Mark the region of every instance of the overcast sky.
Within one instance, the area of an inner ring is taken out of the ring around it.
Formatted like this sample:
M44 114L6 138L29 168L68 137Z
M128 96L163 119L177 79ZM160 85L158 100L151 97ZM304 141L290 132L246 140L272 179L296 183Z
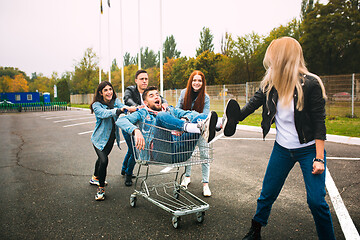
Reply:
M103 0L103 13L100 17L100 0L0 0L0 66L16 67L24 71L30 76L32 72L42 73L49 78L54 70L60 75L66 71L73 71L76 63L80 61L86 49L91 47L96 53L101 55L101 63L102 68L108 69L109 62L115 58L120 59L121 53L121 38L124 53L129 51L133 57L136 53L139 45L147 47L157 52L167 36L174 35L177 45L177 49L181 51L182 56L194 57L199 44L200 32L204 26L209 27L214 36L215 52L220 52L220 41L226 31L232 34L234 38L253 32L266 36L273 28L286 24L294 18L300 18L301 0L217 0L162 0L162 41L160 37L160 0L140 0L140 39L138 32L138 0L122 0L122 9L120 9L120 0L109 0L112 8L108 9L107 0ZM121 37L121 13L123 22L122 38ZM323 0L319 2L325 3L329 1ZM101 25L101 40L99 35ZM101 42L101 54L99 48Z

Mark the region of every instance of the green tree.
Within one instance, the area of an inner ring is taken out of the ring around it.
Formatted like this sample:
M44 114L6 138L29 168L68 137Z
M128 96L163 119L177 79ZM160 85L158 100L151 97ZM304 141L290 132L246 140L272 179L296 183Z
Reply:
M62 76L61 78L56 84L57 87L58 101L65 102L70 102L70 89L69 84L71 77L71 73L69 72L65 72Z
M216 67L218 62L222 60L223 55L219 54L215 54L214 52L205 51L195 59L193 61L190 59L188 67L187 77L189 77L192 71L197 70L199 70L203 72L205 76L207 85L214 85L218 76L217 67Z
M314 1L312 0L302 0L301 7L301 19L303 20L308 13L311 12L314 8Z
M141 60L142 68L146 69L151 68L157 65L157 61L158 55L152 50L150 50L147 46L143 52L141 47Z
M179 58L181 53L181 52L176 49L176 45L175 39L173 35L169 35L171 36L166 37L166 39L163 45L163 53L164 51L163 57L164 58L163 60L165 64L168 60L169 59L175 58Z
M257 34L253 32L251 34L247 34L242 37L238 37L238 41L236 43L236 48L237 50L236 54L244 61L246 66L245 70L247 74L247 76L246 81L250 82L253 81L258 80L257 77L257 73L256 75L258 69L256 65L255 56L262 42L261 41L261 37Z
M228 57L232 57L234 53L235 42L234 41L232 38L232 37L231 33L225 32L225 36L222 37L221 42L221 54L222 54Z
M95 91L99 81L98 78L99 70L98 63L98 59L96 55L91 48L87 48L82 59L75 66L75 70L73 75L72 84L72 90L74 94L92 93ZM101 79L107 79L106 77Z
M212 42L214 37L211 32L209 28L205 27L204 26L202 30L200 33L200 40L199 38L200 43L200 47L197 49L196 50L196 57L206 51L213 52L214 50L214 46Z
M119 70L119 67L118 67L116 58L114 58L112 62L111 71L112 72Z
M360 64L360 41L360 11L358 1L342 0L330 0L327 5L315 4L315 8L305 16L302 26L303 34L300 40L303 48L305 59L308 65L309 70L319 75L338 74L358 72Z
M133 56L132 58L129 52L126 52L123 57L124 65L124 66L128 66L132 64L136 64L135 63L136 56L134 60Z

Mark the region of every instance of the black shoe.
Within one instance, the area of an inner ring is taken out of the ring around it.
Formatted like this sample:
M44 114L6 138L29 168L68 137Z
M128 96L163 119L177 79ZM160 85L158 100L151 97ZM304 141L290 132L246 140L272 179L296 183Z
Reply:
M204 121L199 122L198 128L199 126L201 133L201 134L206 141L207 142L209 143L215 136L216 134L216 126L218 118L217 114L215 111L211 111L208 116Z
M132 186L132 175L126 175L125 178L125 185L128 186Z
M224 131L224 135L228 137L229 137L235 134L236 130L236 128L241 111L240 107L236 100L232 99L229 99L229 100L224 111L223 120L222 124Z
M244 240L261 240L261 229L262 225L259 223L253 220L252 219L252 224L250 229L248 233L247 233L243 239Z
M125 171L126 170L121 170L121 175L125 176L124 175L126 174Z

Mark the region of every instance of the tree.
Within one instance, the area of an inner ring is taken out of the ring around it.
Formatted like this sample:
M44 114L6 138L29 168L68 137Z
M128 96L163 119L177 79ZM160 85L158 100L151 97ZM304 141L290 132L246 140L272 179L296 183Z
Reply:
M312 0L302 0L301 7L301 19L303 20L308 13L311 12L314 8L314 1Z
M132 64L135 64L133 56L132 58L129 52L126 52L123 57L124 65L124 66L128 66Z
M117 61L115 57L112 62L111 71L112 72L119 70L119 67L117 65Z
M163 52L164 50L163 59L164 63L165 63L169 60L167 59L178 58L179 58L181 53L180 51L176 50L176 45L175 39L173 35L169 35L171 36L166 37L166 39L163 45Z
M253 32L250 34L246 34L246 35L242 37L238 37L238 41L236 42L236 46L237 50L236 54L244 61L246 65L246 69L247 77L246 81L250 82L253 81L258 80L257 77L257 73L256 75L257 69L255 60L255 56L261 44L261 37L257 34Z
M359 57L360 55L360 11L358 1L344 0L330 0L327 5L315 4L315 8L305 16L302 26L303 34L300 40L303 48L305 59L308 65L309 70L319 75L338 74L357 72L359 71L360 61Z
M157 60L158 56L153 50L149 50L149 49L150 48L146 47L143 53L142 48L141 49L141 60L142 68L146 69L151 68L157 65Z
M72 82L72 91L75 93L91 93L95 92L99 80L98 79L99 70L98 63L98 59L96 55L93 51L92 48L87 48L89 49L86 49L85 53L82 59L75 65L75 69Z
M214 46L212 42L214 37L211 32L209 28L205 27L204 26L202 30L200 33L200 40L199 38L200 43L200 47L197 49L196 50L196 57L206 51L213 52L214 50Z
M69 85L71 74L68 72L66 72L66 73L62 75L61 79L56 83L58 95L58 101L63 102L70 102L70 89Z
M222 54L228 57L232 57L234 52L235 43L232 37L231 33L225 32L225 37L223 36L221 40L221 54Z

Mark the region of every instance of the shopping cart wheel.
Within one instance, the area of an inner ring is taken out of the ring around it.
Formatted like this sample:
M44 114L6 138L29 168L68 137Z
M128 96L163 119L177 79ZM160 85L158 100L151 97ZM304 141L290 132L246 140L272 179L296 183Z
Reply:
M197 220L200 224L201 223L204 221L205 213L206 212L198 212L196 214Z
M180 225L181 218L176 216L173 216L172 219L172 223L173 227L177 229L178 227L179 229Z
M136 203L137 199L135 195L132 194L130 197L130 206L135 208L136 207Z

